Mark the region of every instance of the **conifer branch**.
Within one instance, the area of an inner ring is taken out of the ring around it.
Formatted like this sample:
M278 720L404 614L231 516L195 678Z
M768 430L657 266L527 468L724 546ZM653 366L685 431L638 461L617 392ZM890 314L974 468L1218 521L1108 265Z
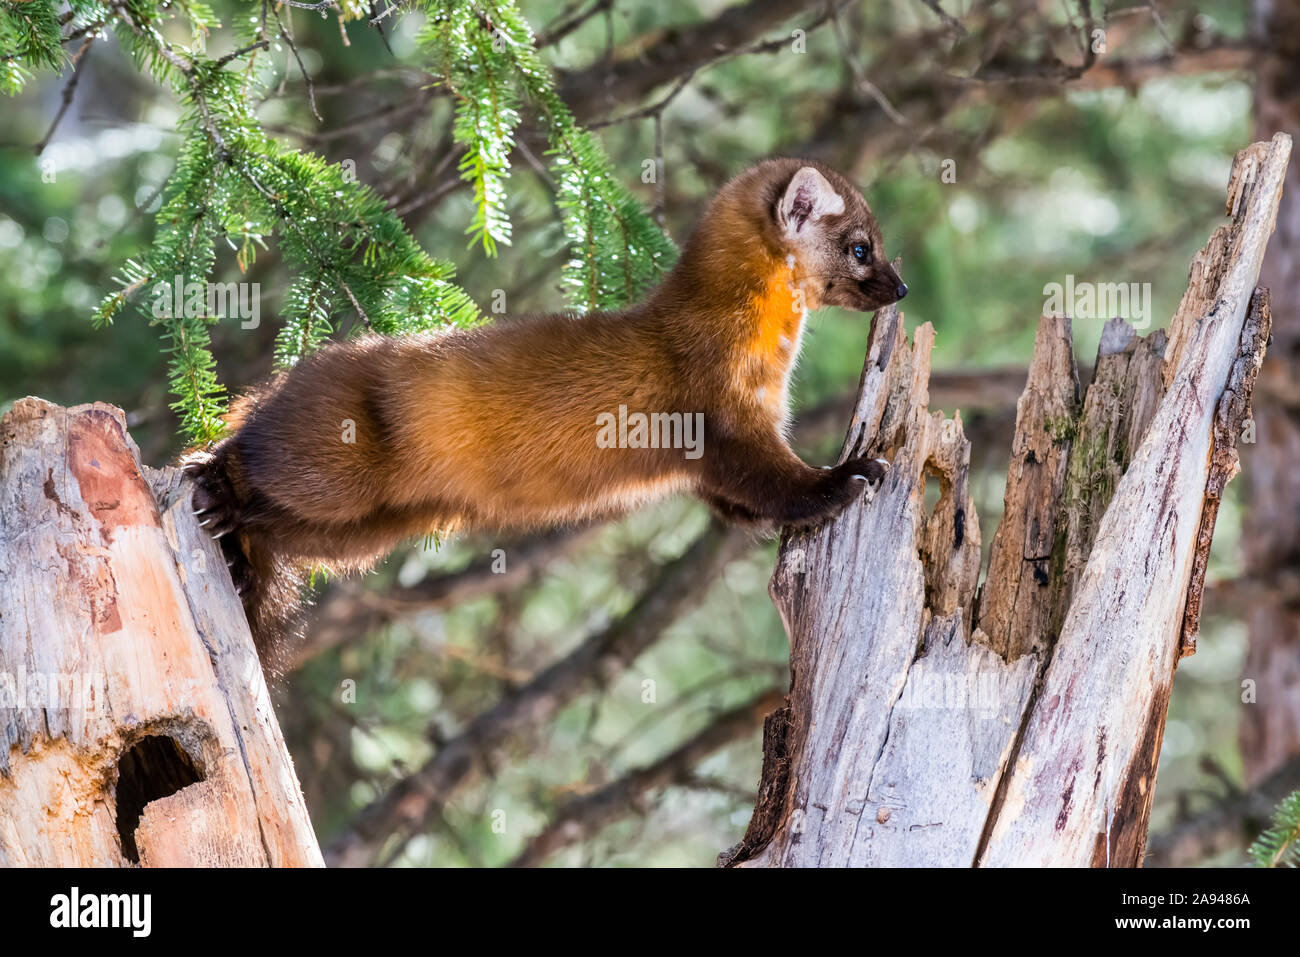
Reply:
M1291 793L1277 806L1271 826L1256 841L1249 850L1250 855L1259 866L1269 868L1283 866L1300 868L1300 790Z
M225 396L210 349L209 327L222 317L209 314L218 237L235 249L241 271L272 241L297 274L281 304L283 324L274 345L277 366L291 365L334 333L337 312L351 308L368 331L389 335L481 322L478 308L455 282L451 264L430 258L379 195L313 154L277 143L254 115L255 60L277 37L286 43L304 78L309 106L317 116L316 92L286 18L263 1L261 16L239 20L234 51L214 59L205 54L206 36L220 25L201 0L180 0L163 8L143 0L67 0L68 9L59 15L52 0L0 7L0 91L20 90L33 68L59 70L68 59L62 46L73 37L86 37L78 57L103 30L112 29L139 69L176 90L184 108L177 126L185 138L157 215L155 238L146 254L123 265L117 291L104 298L92 318L98 324L110 323L127 302L152 288L150 322L159 326L169 355L169 380L184 433L191 441L208 442L221 435ZM418 6L430 15L420 41L455 100L452 140L464 150L458 171L474 192L475 212L466 232L489 255L511 240L507 183L523 101L536 107L547 133L555 199L572 251L563 276L572 303L583 309L613 308L631 301L672 262L676 249L615 174L606 153L588 130L579 127L558 93L551 69L539 59L531 29L510 0L465 3L422 0ZM338 12L340 21L385 18L406 4L392 3L376 16L371 4L331 2L286 2L288 8ZM181 17L189 24L191 42L181 44L162 28ZM64 112L81 75L76 71L64 92Z
M86 37L77 53L71 59L73 72L61 95L60 106L44 137L34 148L35 155L40 156L48 145L71 104L77 87L83 74L82 70L78 69L78 64L84 62L94 39L94 35Z

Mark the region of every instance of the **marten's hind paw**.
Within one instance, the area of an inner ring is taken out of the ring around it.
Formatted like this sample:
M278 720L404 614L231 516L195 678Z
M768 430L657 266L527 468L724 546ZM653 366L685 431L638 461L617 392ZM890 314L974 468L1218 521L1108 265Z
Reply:
M193 479L194 489L191 500L193 511L201 526L212 539L218 540L239 526L241 517L239 504L229 480L220 467L218 459L210 454L202 454L202 458L197 455L185 464L183 471Z
M194 486L191 501L193 512L200 525L208 535L219 543L237 593L243 598L252 590L254 579L253 570L238 541L238 536L227 536L239 527L242 521L242 508L222 465L220 456L204 450L190 454L182 469L193 480Z
M246 598L253 586L253 572L251 566L237 544L228 545L223 541L222 548L235 590L241 599Z

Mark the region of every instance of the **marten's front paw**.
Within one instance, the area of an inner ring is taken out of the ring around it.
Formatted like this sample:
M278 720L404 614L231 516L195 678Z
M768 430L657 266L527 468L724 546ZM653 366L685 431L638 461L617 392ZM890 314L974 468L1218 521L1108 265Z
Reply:
M858 459L849 460L838 466L825 468L819 490L815 495L801 503L795 514L786 520L784 524L803 529L814 527L834 517L863 495L868 488L878 489L889 467L889 463L882 459Z
M875 490L879 488L888 470L889 464L885 459L874 459L857 458L851 459L832 469L830 473L839 486L832 500L830 514L837 514L858 498L868 489Z
M860 484L874 488L879 488L889 468L889 462L882 458L867 459L862 457L846 461L839 469L856 479L861 479Z

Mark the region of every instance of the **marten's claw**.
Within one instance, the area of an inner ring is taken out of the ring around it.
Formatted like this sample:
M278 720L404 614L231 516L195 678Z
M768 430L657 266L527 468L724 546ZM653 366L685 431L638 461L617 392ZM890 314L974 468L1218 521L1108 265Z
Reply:
M883 459L855 459L845 464L855 469L852 477L875 486L881 484L889 468L889 463Z
M225 518L215 517L208 521L214 523L212 527L207 529L207 534L215 541L217 541L235 529L235 522L228 517ZM207 523L199 523L202 527Z
M202 474L205 469L212 460L211 453L198 453L190 457L188 461L184 462L181 466L181 471L183 475L191 478L195 478Z
M875 479L869 479L875 487L879 488L883 483L885 477L890 467L888 460L881 458L872 459L872 463L878 471L875 475Z

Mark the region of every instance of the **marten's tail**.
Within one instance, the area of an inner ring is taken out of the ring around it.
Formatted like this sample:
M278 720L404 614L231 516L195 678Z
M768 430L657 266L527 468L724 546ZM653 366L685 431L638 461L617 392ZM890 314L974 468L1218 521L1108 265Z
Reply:
M191 450L183 456L181 464L194 483L192 499L193 510L202 527L220 544L235 588L244 605L248 623L264 670L270 677L280 677L287 671L303 625L305 574L301 565L276 553L275 541L249 525L245 504L247 496L240 494L240 480L233 462L231 444L228 439L209 450Z

